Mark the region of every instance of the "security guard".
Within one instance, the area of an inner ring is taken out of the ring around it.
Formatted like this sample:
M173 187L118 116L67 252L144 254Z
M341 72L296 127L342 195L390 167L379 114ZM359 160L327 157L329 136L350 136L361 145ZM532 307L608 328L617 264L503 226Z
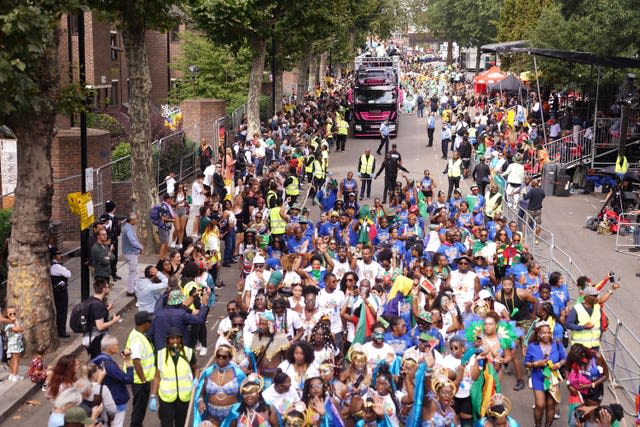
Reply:
M151 314L146 311L140 311L135 314L135 328L130 333L127 340L125 348L131 349L131 357L134 369L134 380L132 385L133 403L131 418L131 426L138 427L142 427L144 420L151 390L151 382L155 376L155 354L153 346L145 334L150 328L152 319Z
M315 204L315 196L324 183L325 177L326 176L325 172L325 168L322 162L316 158L318 157L317 155L313 163L313 176L312 187L310 190L309 195L314 201L313 203Z
M338 126L337 135L337 142L336 151L345 151L346 142L348 134L349 128L349 123L341 117L337 117L337 128Z
M372 175L375 168L375 157L371 155L371 151L368 147L361 156L359 160L358 171L361 179L360 200L363 200L365 193L365 187L366 189L366 197L370 199Z
M157 352L157 369L154 377L150 399L149 409L153 412L158 412L162 427L181 427L185 425L189 403L191 398L193 381L199 374L193 349L184 345L182 332L176 327L170 327L167 332L167 346Z
M271 238L270 238L272 243L273 239L279 236L280 237L284 236L285 232L286 225L289 220L289 215L285 211L285 207L282 203L281 206L277 206L269 209L269 222Z
M454 151L452 158L448 160L447 165L444 170L442 174L447 174L449 184L448 188L447 201L452 197L453 191L459 188L460 180L461 179L463 162L458 151Z
M598 290L593 286L585 286L583 293L584 301L580 303L576 303L567 316L567 328L572 329L571 340L571 345L578 343L588 348L598 349L600 345L602 318L601 307L598 301Z
M299 195L300 191L299 187L299 183L295 167L291 167L289 170L290 175L286 179L284 183L285 189L285 193L288 199L289 199L289 203L296 203L298 195Z
M266 206L269 208L275 207L277 205L278 193L278 189L277 185L275 181L271 181L269 186L269 190L267 191L266 200L265 198Z
M310 153L306 158L304 162L305 167L304 168L306 181L309 183L313 182L312 181L313 175L313 170L315 159L315 155L314 153Z
M501 214L503 201L501 192L496 184L492 184L490 187L489 192L486 194L485 199L484 218L486 223L494 220L497 214Z

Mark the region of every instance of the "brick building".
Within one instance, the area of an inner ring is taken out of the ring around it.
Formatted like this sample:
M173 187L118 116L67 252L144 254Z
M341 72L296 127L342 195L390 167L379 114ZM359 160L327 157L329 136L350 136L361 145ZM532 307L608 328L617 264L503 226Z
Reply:
M122 36L113 23L99 19L97 15L89 11L84 13L85 32L86 81L88 87L94 90L93 106L95 111L101 111L127 104L129 99L128 72ZM178 25L170 31L163 33L156 31L148 31L146 36L151 82L151 101L158 105L166 103L172 77L177 77L177 73L171 70L171 65L180 51L180 42L179 33L185 29L184 25ZM78 80L78 15L63 15L60 24L61 34L58 52L62 80L63 84L70 81L72 73L74 82Z

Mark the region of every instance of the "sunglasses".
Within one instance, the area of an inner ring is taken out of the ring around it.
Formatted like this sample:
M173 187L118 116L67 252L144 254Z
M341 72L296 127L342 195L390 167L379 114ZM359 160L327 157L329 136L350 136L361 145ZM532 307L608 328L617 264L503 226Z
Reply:
M241 328L245 327L244 326L244 324L240 323L236 323L232 324L232 327Z
M16 316L16 313L7 313L7 316L10 317Z
M266 265L264 264L255 264L253 265L257 268L262 268Z
M459 263L458 261L458 265L468 265L468 262L464 261L460 261Z
M226 360L230 359L230 355L228 354L216 354L216 358L219 359Z

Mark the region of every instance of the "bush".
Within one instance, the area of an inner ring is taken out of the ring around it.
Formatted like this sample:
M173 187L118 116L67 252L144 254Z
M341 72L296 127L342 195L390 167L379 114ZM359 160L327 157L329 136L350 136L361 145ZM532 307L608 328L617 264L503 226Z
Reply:
M87 113L87 126L90 128L105 130L110 132L112 138L116 138L124 136L126 133L126 129L113 117L107 114Z
M112 164L112 180L115 182L131 181L131 161L129 157L128 159L123 160ZM120 142L112 152L112 161L115 161L130 156L131 152L130 142Z

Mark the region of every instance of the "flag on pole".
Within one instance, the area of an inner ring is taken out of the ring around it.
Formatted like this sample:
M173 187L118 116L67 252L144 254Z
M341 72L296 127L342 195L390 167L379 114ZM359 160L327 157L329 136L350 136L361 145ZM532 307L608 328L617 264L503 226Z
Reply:
M370 336L373 323L375 322L375 316L368 307L366 303L362 302L360 310L360 315L357 321L354 340L353 339L353 344L358 343L363 344L366 338ZM354 315L354 323L356 319Z

